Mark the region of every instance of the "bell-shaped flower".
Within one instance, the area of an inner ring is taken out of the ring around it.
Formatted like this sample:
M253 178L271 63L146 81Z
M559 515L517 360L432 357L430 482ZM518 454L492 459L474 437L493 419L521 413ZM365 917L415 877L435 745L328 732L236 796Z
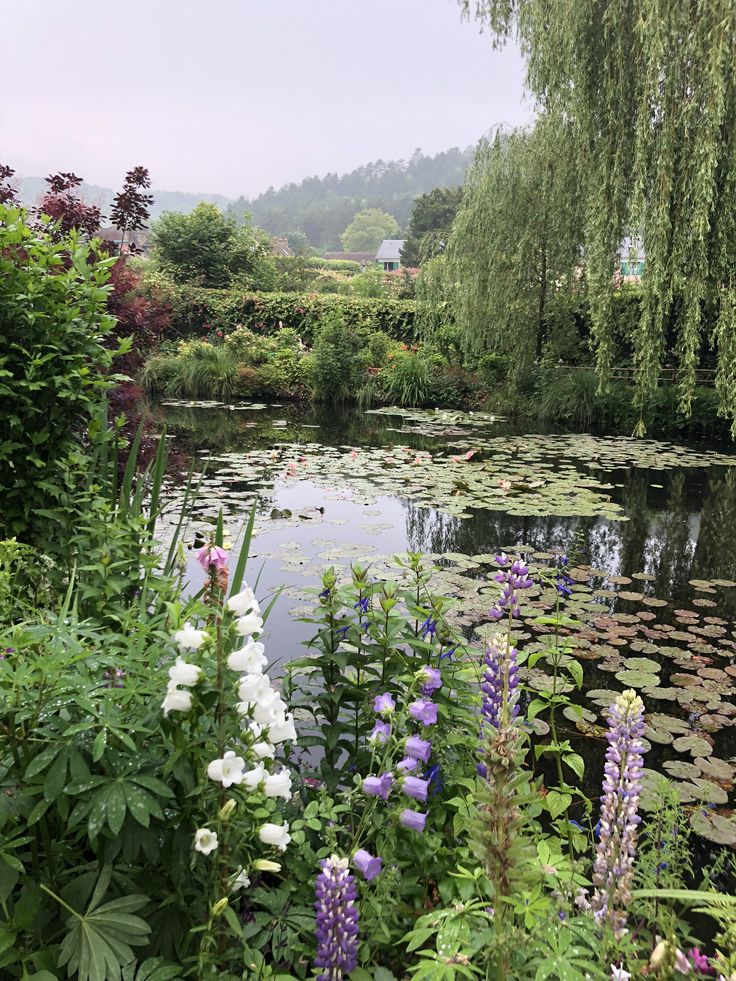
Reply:
M243 617L245 614L250 613L260 616L260 607L253 591L250 587L246 586L242 591L228 599L226 603L226 608L237 617Z
M178 689L175 685L169 684L164 701L163 700L161 707L166 718L170 712L175 711L188 712L192 706L192 696L190 691L186 689L182 690Z
M243 888L248 888L250 885L250 879L245 870L241 869L235 877L233 878L231 888L233 892Z
M218 848L218 838L216 833L207 828L198 828L195 834L195 850L207 855Z
M264 785L264 793L270 797L280 797L287 801L291 799L292 795L291 784L292 776L291 771L286 768L282 768L280 772L275 774L271 774L266 777Z
M243 636L250 635L261 632L263 627L263 621L261 617L254 613L250 613L238 618L235 622L235 630L237 634Z
M265 646L249 637L244 646L238 650L232 652L227 659L227 664L230 669L240 673L257 674L262 672L267 663L267 659L264 654Z
M268 692L264 693L254 705L252 711L254 721L263 726L267 726L283 717L286 711L287 706L277 691L272 689Z
M198 650L204 643L208 636L206 631L198 630L193 627L188 620L184 627L174 634L174 639L181 649Z
M171 685L175 686L180 685L184 687L190 687L195 685L198 681L202 673L200 668L196 665L190 664L185 661L181 657L177 657L175 665L170 668L168 673Z
M281 851L285 851L287 846L291 839L289 832L289 826L286 822L282 825L278 825L273 823L267 823L261 826L259 830L259 839L265 844L274 846Z
M241 678L238 688L238 694L240 699L245 702L253 703L257 702L260 698L268 692L273 690L270 683L268 676L260 673L250 673Z
M251 748L255 756L260 759L275 758L275 747L267 741L260 741L253 744Z
M268 727L268 740L275 745L288 741L296 743L297 736L292 713L285 713L283 717L279 718L276 722L272 722Z
M262 762L259 762L255 767L245 772L242 777L242 785L248 790L254 790L265 780L267 773Z
M227 551L220 547L215 545L208 545L200 549L197 555L197 560L206 572L210 572L210 567L214 566L215 570L219 571L227 567L228 561L228 556Z
M224 788L227 788L234 784L241 784L244 779L244 772L245 760L241 757L236 755L234 751L229 751L225 753L223 758L212 761L208 766L207 772L210 779L221 783Z

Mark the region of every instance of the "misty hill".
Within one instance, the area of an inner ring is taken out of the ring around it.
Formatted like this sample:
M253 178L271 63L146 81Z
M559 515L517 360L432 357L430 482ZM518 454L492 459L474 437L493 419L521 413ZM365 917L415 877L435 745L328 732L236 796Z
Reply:
M378 207L393 214L404 233L408 224L414 198L435 188L461 185L473 154L474 148L462 150L454 148L431 156L426 156L418 149L408 161L374 161L344 175L331 173L321 178L315 176L268 191L251 200L242 196L230 205L230 211L239 217L250 211L254 223L273 234L288 235L301 230L315 248L326 250L340 249L340 236L357 212L366 208Z
M151 212L152 219L158 218L165 211L189 213L202 201L214 203L222 210L226 209L232 199L220 194L201 194L153 189L151 193L154 195L154 203ZM47 188L44 179L40 177L29 177L13 181L18 188L21 201L26 206L35 205ZM88 203L98 205L106 217L109 213L109 209L116 190L92 184L83 183L80 188L82 196Z

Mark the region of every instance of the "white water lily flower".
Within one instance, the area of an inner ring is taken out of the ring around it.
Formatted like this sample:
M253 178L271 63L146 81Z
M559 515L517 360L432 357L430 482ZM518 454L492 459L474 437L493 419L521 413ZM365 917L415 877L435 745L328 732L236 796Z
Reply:
M243 636L261 632L263 627L263 620L258 614L250 613L238 618L235 622L235 629L237 634Z
M275 745L286 741L290 741L296 743L297 736L292 713L286 714L268 727L268 740Z
M227 788L234 784L239 784L243 782L244 774L245 761L242 757L236 756L235 751L229 751L225 753L223 758L212 761L208 766L207 772L210 779L222 783L223 788Z
M244 646L230 654L227 660L227 664L230 669L242 673L257 674L262 672L267 663L267 659L264 654L265 646L249 637Z
M173 683L170 683L164 700L161 706L164 716L168 718L169 712L176 711L186 712L190 710L192 706L192 697L191 692L186 689L182 690L178 689Z
M260 759L272 758L275 757L275 747L271 744L265 741L261 741L256 743L251 747L254 754Z
M197 683L201 675L201 670L198 666L188 663L181 657L177 657L175 665L170 668L168 673L172 687L179 685L186 687L191 687Z
M195 850L200 852L205 855L208 855L218 847L218 838L216 833L205 827L197 830L195 836Z
M255 703L264 695L268 692L273 690L271 686L269 678L265 675L258 673L250 673L242 677L238 689L238 694L240 699L244 702Z
M278 825L273 823L267 823L261 826L259 830L259 838L265 844L274 846L284 852L291 839L289 832L289 826L286 822L282 825Z
M265 780L267 773L263 763L259 762L255 767L247 771L243 774L242 785L248 790L254 790Z
M264 785L264 793L270 797L281 797L285 800L290 800L292 796L291 784L292 776L291 771L286 768L282 768L280 772L276 774L270 774L266 779Z
M188 620L184 627L174 634L174 640L182 649L197 650L203 645L208 636L205 631L195 629Z
M241 592L229 598L226 604L227 609L238 617L241 617L250 612L260 617L260 607L253 591L250 587L246 586Z

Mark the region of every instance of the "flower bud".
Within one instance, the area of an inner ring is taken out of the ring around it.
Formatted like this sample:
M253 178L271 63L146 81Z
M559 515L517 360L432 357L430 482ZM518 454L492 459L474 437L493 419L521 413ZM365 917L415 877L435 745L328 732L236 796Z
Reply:
M281 869L281 864L272 860L264 859L258 859L253 862L253 868L259 871L266 872L279 872Z
M224 805L221 808L218 815L220 820L227 821L232 815L236 808L237 804L236 799L228 799Z
M218 917L228 906L228 897L223 897L214 904L211 909L211 917L214 918Z

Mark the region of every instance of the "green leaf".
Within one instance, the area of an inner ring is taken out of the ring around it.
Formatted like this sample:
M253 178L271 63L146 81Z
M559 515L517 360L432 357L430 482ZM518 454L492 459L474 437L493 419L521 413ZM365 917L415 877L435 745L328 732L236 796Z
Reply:
M109 789L106 802L106 810L107 822L113 834L117 836L120 832L124 823L126 810L126 796L123 784L118 782Z
M585 765L583 758L579 754L573 753L569 753L563 756L563 760L573 771L580 780L582 780L584 775Z
M101 758L105 749L107 741L107 729L102 729L97 735L93 743L92 754L92 758L94 762L98 762Z

